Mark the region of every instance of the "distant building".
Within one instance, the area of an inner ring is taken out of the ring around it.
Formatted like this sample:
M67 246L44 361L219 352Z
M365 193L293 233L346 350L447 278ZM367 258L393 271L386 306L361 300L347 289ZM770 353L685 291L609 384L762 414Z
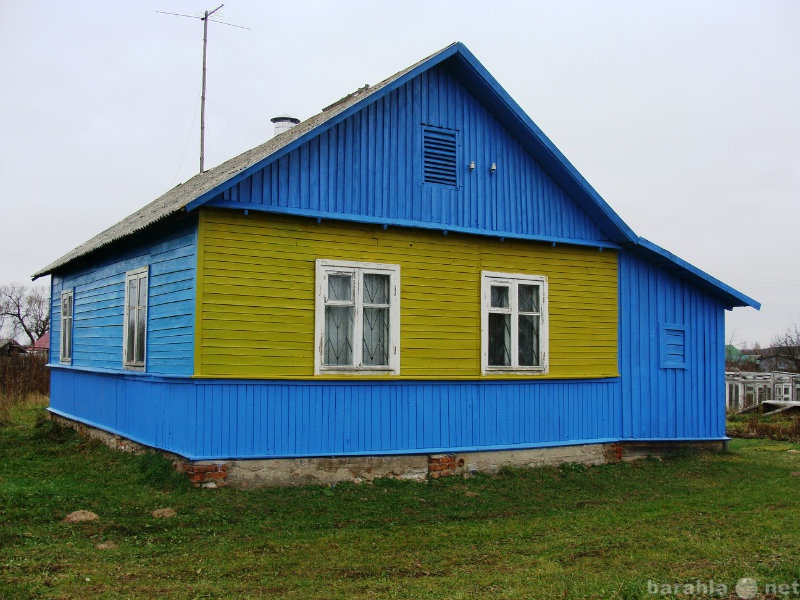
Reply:
M785 372L725 372L726 386L726 410L734 412L746 411L766 403L798 402L800 398L800 374ZM780 406L773 403L773 407Z
M28 351L36 355L42 356L46 359L49 359L50 333L46 332L32 345L28 347Z
M26 349L21 345L13 339L0 339L0 356L6 356L4 357L26 354Z

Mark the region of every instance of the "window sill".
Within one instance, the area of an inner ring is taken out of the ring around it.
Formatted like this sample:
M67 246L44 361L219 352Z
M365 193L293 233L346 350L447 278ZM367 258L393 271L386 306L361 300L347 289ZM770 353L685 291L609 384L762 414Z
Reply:
M500 375L548 375L548 369L543 367L527 368L511 368L499 367L495 368L491 367L486 367L483 371L483 376Z
M327 367L319 370L315 375L349 375L362 376L399 375L399 370L391 368L335 368Z

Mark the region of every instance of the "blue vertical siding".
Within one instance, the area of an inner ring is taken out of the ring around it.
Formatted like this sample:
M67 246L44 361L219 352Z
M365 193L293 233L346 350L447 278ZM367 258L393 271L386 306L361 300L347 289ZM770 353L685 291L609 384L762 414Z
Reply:
M146 351L147 373L189 375L193 373L193 355L196 264L196 222L192 219L151 242L143 241L128 249L116 252L87 268L53 275L51 286L52 317L51 362L58 363L60 343L60 296L63 289L74 288L73 352L72 367L122 371L123 319L126 271L149 265L147 344Z
M621 252L620 257L620 363L623 437L627 439L651 439L720 438L725 436L724 394L724 308L719 302L686 282L628 252ZM661 344L664 325L685 326L685 368L662 367Z
M441 64L421 75L222 193L211 205L261 209L271 211L329 215L334 218L381 219L399 224L450 228L474 232L528 236L553 239L607 242L607 237L539 165L507 129ZM423 183L422 124L459 131L458 171L459 188ZM490 173L490 164L497 164L497 172ZM467 167L474 160L475 171Z
M52 411L125 436L139 442L197 459L253 458L421 453L523 448L609 441L619 438L619 380L523 382L306 382L198 380L94 373L54 367Z

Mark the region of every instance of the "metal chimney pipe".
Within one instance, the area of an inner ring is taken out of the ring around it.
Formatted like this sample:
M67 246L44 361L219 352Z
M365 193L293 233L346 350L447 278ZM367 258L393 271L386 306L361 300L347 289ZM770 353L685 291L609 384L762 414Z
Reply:
M286 115L279 115L269 120L274 124L274 137L275 137L297 125L300 121L299 119Z

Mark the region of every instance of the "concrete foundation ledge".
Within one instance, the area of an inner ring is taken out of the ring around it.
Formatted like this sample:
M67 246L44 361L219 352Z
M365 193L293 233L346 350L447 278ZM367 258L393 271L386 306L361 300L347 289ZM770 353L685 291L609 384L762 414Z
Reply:
M210 487L231 486L239 489L304 485L328 485L344 482L358 483L383 478L423 481L431 478L478 473L494 474L505 466L528 468L574 463L595 465L637 460L684 451L726 451L726 440L694 441L626 441L622 442L556 446L541 448L437 454L253 459L237 459L213 461L193 461L181 456L143 445L118 435L51 413L51 418L61 424L75 428L80 434L100 441L114 449L127 452L158 452L173 461L177 470L185 473L195 486Z

